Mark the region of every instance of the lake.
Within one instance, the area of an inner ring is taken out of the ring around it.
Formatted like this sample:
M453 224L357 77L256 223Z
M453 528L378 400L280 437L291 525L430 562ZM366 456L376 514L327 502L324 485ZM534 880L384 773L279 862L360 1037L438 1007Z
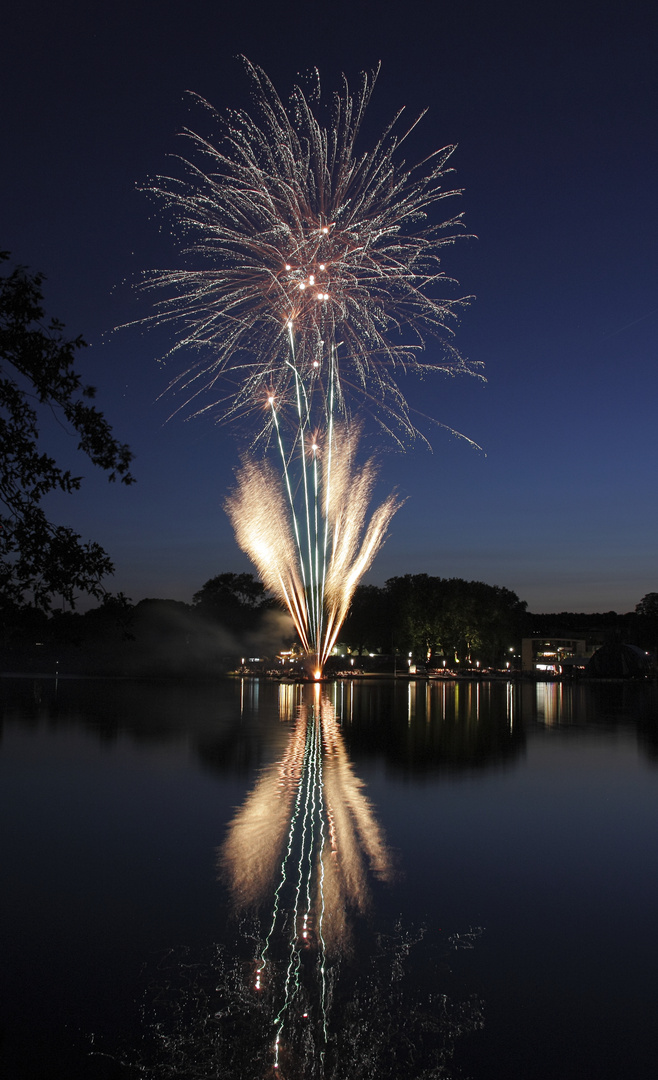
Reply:
M658 695L655 683L564 683L353 681L304 686L247 679L202 683L2 678L0 891L0 1063L12 1078L87 1080L141 1077L248 1078L533 1078L654 1078L658 1067L658 947L655 925L658 896Z

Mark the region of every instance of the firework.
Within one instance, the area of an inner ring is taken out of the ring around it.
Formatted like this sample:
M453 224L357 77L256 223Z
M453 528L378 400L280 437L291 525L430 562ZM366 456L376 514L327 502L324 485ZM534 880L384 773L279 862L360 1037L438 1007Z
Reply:
M345 431L337 433L333 453L321 458L318 445L312 452L310 488L298 514L288 483L289 475L286 468L283 481L269 464L246 457L237 475L237 486L226 502L238 543L256 565L264 583L290 611L305 652L314 656L317 671L321 670L336 640L358 582L370 566L385 539L390 521L400 502L391 494L367 520L376 473L372 460L358 469L352 465L356 439L350 439Z
M378 72L362 75L359 90L334 95L328 124L323 125L312 110L320 95L319 78L308 95L297 85L285 106L263 70L245 61L254 89L255 115L239 109L222 117L199 98L218 132L208 139L186 128L183 133L192 151L189 158L179 157L183 177L159 176L145 189L168 213L192 266L147 273L143 286L159 291L153 322L173 324L177 338L172 350L198 353L197 363L171 384L186 391L185 404L197 400L197 411L216 410L223 417L263 410L263 433L274 430L267 403L272 396L295 412L300 378L306 395L326 408L330 379L337 407L345 413L351 402L367 409L389 432L417 433L396 378L406 371L479 374L480 365L463 360L453 343L454 324L468 297L447 298L452 283L439 266L442 249L460 237L461 212L437 223L428 223L428 212L438 203L462 193L445 185L454 146L445 146L411 168L400 157L400 148L418 120L407 129L401 126L402 109L371 148L360 148L361 129ZM429 355L423 349L428 338L437 339Z
M452 343L454 321L468 299L447 297L451 283L440 267L441 248L455 241L461 214L431 224L428 215L436 203L460 193L444 186L453 146L444 147L411 168L400 157L400 148L418 121L405 130L399 112L370 150L361 148L361 129L378 72L363 75L359 89L334 95L327 125L313 111L321 96L317 72L310 94L296 86L285 105L263 71L244 61L254 89L255 114L235 110L222 119L203 101L219 132L210 139L185 129L193 154L181 158L183 178L160 176L146 189L173 216L191 267L149 273L144 287L160 291L152 321L172 324L177 336L173 349L197 353L195 365L172 382L199 413L214 409L224 418L258 414L254 440L279 452L281 478L267 462L245 457L227 506L239 543L257 565L265 583L290 610L304 648L314 659L317 677L333 646L357 584L379 550L399 501L392 495L366 520L375 474L372 461L359 469L354 459L359 430L351 421L356 409L370 414L400 442L417 432L397 379L406 371L478 374L478 365L465 362ZM436 339L427 356L423 349L428 338Z

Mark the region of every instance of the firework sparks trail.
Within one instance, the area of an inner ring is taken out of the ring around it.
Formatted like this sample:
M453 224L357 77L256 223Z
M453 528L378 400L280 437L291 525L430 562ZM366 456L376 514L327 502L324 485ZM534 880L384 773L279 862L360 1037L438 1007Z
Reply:
M284 485L268 463L245 459L237 475L237 487L227 501L227 508L239 545L250 555L265 585L289 608L305 652L314 654L317 670L321 669L333 646L359 580L371 564L384 541L389 523L400 502L394 495L389 496L366 521L376 475L372 461L355 471L352 462L357 439L341 435L335 442L331 459L331 473L325 472L317 450L313 451L313 476L314 506L320 504L323 522L307 513L308 559L304 559L294 501L285 497L289 473L284 469Z
M288 606L305 650L314 656L318 675L336 639L356 584L375 556L398 503L391 497L377 510L366 529L363 507L373 491L373 463L358 471L348 444L354 408L370 414L400 445L419 434L397 379L408 371L480 374L480 365L463 360L452 341L457 316L470 297L450 298L454 284L439 266L443 248L454 243L462 224L460 212L435 224L428 217L437 204L461 193L445 186L453 145L442 148L411 167L400 156L400 149L419 120L404 128L401 109L369 151L361 147L362 126L378 72L362 75L359 90L335 93L327 125L315 115L321 92L316 71L310 93L296 85L285 105L263 70L244 61L253 86L254 114L240 109L222 117L198 98L216 131L207 138L185 128L191 155L179 158L183 177L159 176L145 189L174 220L190 267L150 272L143 280L144 288L161 292L149 322L171 325L178 336L171 350L196 352L195 366L171 382L197 414L211 409L226 418L258 414L261 420L252 443L279 447L284 489L268 465L245 459L228 506L240 545L250 554L269 588Z
M184 129L193 160L179 158L185 177L157 176L145 189L166 212L193 267L147 272L142 285L161 294L149 323L171 324L178 337L171 351L197 352L197 364L171 384L186 392L184 407L226 378L230 391L207 404L197 403L198 412L214 410L226 417L262 411L270 396L294 409L301 383L309 408L315 400L327 411L330 384L341 412L354 395L386 429L417 434L397 378L406 371L481 374L481 364L465 361L453 344L454 324L470 297L450 298L445 295L454 283L440 268L440 254L462 236L462 213L428 224L428 214L436 204L462 193L444 186L454 146L445 146L410 168L398 153L416 123L400 130L401 109L370 150L360 148L361 131L378 72L362 75L360 88L352 94L346 81L342 93L334 95L329 125L323 126L312 109L320 96L319 79L309 95L296 86L286 106L263 71L244 61L252 82L256 116L241 109L220 117L207 102L197 98L218 130L211 139ZM263 433L272 433L273 420L265 407ZM437 341L426 357L425 341Z
M349 946L348 911L365 911L369 902L368 870L384 881L390 876L390 861L383 836L346 754L334 704L315 686L304 694L282 760L267 768L233 821L221 853L221 866L227 875L238 910L271 901L271 919L256 956L254 990L259 994L267 989L272 1003L272 1067L279 1076L283 1060L290 1061L305 1042L299 1033L312 1031L317 1075L321 1075L329 1027L329 965Z

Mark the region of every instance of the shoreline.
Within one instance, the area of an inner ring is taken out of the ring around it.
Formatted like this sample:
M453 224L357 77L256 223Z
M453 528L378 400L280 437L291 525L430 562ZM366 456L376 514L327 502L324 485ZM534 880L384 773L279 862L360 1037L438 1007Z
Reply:
M288 685L309 685L342 682L379 681L408 683L412 682L433 683L474 683L493 682L536 683L558 682L569 685L600 683L658 683L658 675L621 677L575 677L556 674L544 673L539 677L532 673L503 673L451 675L413 674L377 672L343 673L326 676L320 679L273 675L257 672L238 673L232 672L198 675L169 675L157 673L143 674L40 672L0 671L0 680L65 681L121 681L198 683L245 679L259 680Z

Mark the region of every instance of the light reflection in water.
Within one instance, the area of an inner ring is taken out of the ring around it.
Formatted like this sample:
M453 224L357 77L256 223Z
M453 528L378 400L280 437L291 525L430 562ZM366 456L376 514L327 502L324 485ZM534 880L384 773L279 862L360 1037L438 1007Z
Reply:
M536 710L537 719L547 725L553 725L558 722L562 715L563 707L563 684L559 682L544 682L536 684Z
M272 1006L272 1066L277 1075L282 1075L282 1061L292 1054L299 1058L299 1042L308 1044L310 1028L317 1066L322 1063L326 1048L332 975L331 962L350 948L349 913L364 912L369 902L368 872L385 881L391 875L391 862L380 828L345 751L335 706L319 687L280 686L279 715L284 722L296 713L284 754L279 761L266 768L231 823L220 857L237 909L271 908L267 929L258 946L252 986L259 994L267 989ZM341 687L341 700L349 697Z
M246 704L253 711L257 710L259 705L260 685L259 680L254 678L248 679L243 678L240 682L240 716L243 717Z
M348 682L330 686L280 684L275 710L287 736L280 758L264 768L230 824L219 854L220 876L228 886L236 919L205 955L174 948L159 964L144 1012L146 1029L141 1048L125 1061L151 1080L391 1080L450 1080L456 1039L484 1026L482 1003L476 995L463 996L463 983L452 981L450 954L473 946L481 930L473 926L445 936L435 917L429 925L405 925L400 917L380 912L372 901L377 880L391 880L391 857L369 801L347 753L342 729L349 727L352 741L366 730L369 746L385 751L393 729L402 733L401 761L464 763L476 756L498 760L500 738L487 739L487 717L479 718L480 692L475 688L422 684L393 688L388 701L399 700L403 709L389 717L375 685L372 699ZM240 721L257 705L258 682L245 678L240 687ZM510 743L512 697L508 697L508 718L495 728ZM364 727L363 703L371 728Z
M297 683L292 684L280 683L278 689L278 703L279 719L282 721L289 721L293 719L295 707L301 702L303 686Z
M477 680L460 682L443 680L436 682L428 680L410 680L406 687L407 707L407 726L411 727L419 718L424 718L426 722L443 723L450 719L457 720L467 726L478 723L483 713L489 718L492 712L492 685L498 689L499 685ZM509 730L513 731L517 707L518 689L514 682L508 680L505 684L505 710ZM537 702L543 701L540 690L547 684L537 684Z

